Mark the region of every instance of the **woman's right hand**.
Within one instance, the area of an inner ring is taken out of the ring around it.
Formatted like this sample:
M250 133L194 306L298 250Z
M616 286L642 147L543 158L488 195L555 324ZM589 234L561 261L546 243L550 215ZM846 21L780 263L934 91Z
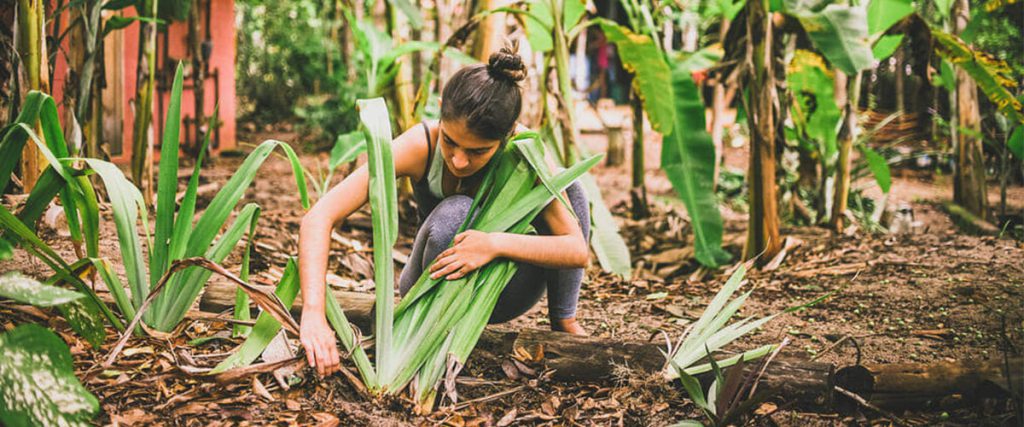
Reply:
M304 313L300 327L300 340L305 350L307 360L310 366L316 368L318 375L324 377L340 370L340 360L334 330L330 327L323 314L308 316Z

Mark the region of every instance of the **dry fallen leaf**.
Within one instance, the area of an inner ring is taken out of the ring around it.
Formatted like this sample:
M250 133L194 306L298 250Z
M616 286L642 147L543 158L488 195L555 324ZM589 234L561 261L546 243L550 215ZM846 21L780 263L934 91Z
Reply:
M318 427L336 427L340 425L340 421L335 415L328 413L324 412L320 412L312 415L312 416L316 421Z
M510 425L517 419L518 411L514 408L508 412L497 422L496 427L505 427Z

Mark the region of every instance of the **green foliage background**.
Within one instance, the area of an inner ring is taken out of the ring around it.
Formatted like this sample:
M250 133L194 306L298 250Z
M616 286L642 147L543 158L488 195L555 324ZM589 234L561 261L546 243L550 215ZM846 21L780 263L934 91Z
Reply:
M240 103L239 120L260 123L273 123L298 117L302 128L313 136L317 143L332 143L337 136L355 129L358 124L358 117L354 109L356 99L363 94L360 80L348 82L348 72L343 65L340 40L331 40L332 24L342 28L346 23L334 20L321 2L309 0L270 1L264 0L241 0L236 3L237 45L236 87ZM328 57L331 57L331 73L328 73Z

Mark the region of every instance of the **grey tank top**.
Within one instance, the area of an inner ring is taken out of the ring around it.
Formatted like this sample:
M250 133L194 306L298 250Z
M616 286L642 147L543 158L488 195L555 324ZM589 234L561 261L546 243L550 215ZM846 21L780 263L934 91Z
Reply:
M444 198L442 186L443 170L443 159L440 150L440 144L435 144L434 149L429 151L427 162L428 170L425 176L413 185L413 196L417 203L418 213L421 221L425 219L429 214L437 205ZM426 122L421 122L429 148L432 139L429 128Z

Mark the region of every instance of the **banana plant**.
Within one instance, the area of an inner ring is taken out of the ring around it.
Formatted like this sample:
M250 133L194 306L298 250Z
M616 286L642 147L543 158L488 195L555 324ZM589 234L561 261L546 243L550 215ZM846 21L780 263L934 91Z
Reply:
M722 249L723 224L713 189L715 147L705 128L703 103L698 89L690 74L699 67L708 65L699 61L708 57L707 52L691 55L685 60L671 57L658 42L657 29L646 3L624 0L632 24L640 33L605 19L596 20L609 41L615 44L626 68L634 74L633 88L640 98L654 130L664 133L661 166L676 192L684 202L694 230L695 256L700 263L709 267L719 267L732 257ZM634 140L634 158L642 153L643 140ZM640 130L643 125L642 120L633 127Z

